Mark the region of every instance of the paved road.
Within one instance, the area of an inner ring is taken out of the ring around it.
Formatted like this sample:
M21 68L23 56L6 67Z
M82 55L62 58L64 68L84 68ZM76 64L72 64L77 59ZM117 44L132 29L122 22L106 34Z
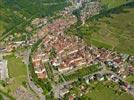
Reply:
M53 87L52 91L54 92L54 96L57 98L61 97L60 96L60 92L63 87L64 89L64 86L66 86L70 84L76 80L72 80L72 81L65 82L61 84L59 84Z
M31 79L29 75L30 75L28 67L29 63L29 57L31 53L31 50L28 50L24 52L24 62L27 66L27 73L28 81L29 85L32 89L40 98L40 100L45 100L45 96L43 95L42 94L43 90L42 92L42 89L37 87L35 84L33 84L35 83L30 80ZM64 79L64 83L56 85L57 86L53 86L52 92L53 91L56 97L58 97L60 92L60 89L64 87L66 85L70 84L75 81L77 81L77 79L73 79L75 80L67 81L67 83ZM86 77L94 75L99 73L102 74L111 74L115 76L117 78L123 81L123 82L127 82L123 80L125 79L123 79L115 73L112 71L110 71L106 70L106 67L102 67L104 68L102 70L88 75L83 77L83 78L87 78ZM132 89L128 91L128 92L134 96L134 86L133 86L129 84L129 85ZM104 66L106 65L102 65ZM62 78L62 75L61 76Z
M53 88L54 94L57 98L58 97L61 95L59 94L61 89L66 85L70 84L75 81L77 81L77 79L73 79L75 80L68 81L57 85ZM84 78L97 74L104 74L102 75L107 74L111 74L115 76L117 78L123 81L123 82L127 82L123 80L125 79L123 79L115 73L113 71L109 71L104 68L105 69L103 69L100 71L87 75L82 78ZM130 83L129 85L132 89L127 92L134 96L134 85L133 87Z
M27 71L27 75L28 83L30 87L37 95L40 99L41 100L46 100L46 99L45 95L42 94L43 92L42 88L38 88L34 83L35 82L31 81L32 77L31 79L29 69L28 67L29 63L29 59L31 52L30 48L28 51L27 49L24 53L24 59L23 57L24 62L26 65Z

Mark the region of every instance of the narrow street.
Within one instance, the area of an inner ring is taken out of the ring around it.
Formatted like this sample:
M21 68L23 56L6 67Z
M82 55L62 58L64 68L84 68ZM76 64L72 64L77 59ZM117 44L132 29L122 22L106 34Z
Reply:
M29 86L35 93L40 99L41 100L46 100L46 99L45 95L41 94L43 93L43 90L42 89L37 87L34 83L34 82L31 81L31 79L29 70L28 66L29 68L28 64L29 66L29 59L31 52L31 50L29 49L25 51L24 54L24 58L23 58L25 65L26 63L27 73L27 78Z
M117 78L124 82L127 82L119 76L117 74L112 71L109 71L105 69L107 68L103 67L104 68L100 71L87 75L82 78L84 78L95 75L96 74L103 74L101 75L108 74L112 74L113 75ZM72 83L72 82L77 81L77 79L73 79L75 80L68 81L61 84L56 85L53 89L54 93L56 97L59 97L60 96L59 92L60 94L60 89L61 89L65 86ZM134 86L133 86L130 84L128 84L132 89L128 91L127 92L134 96Z

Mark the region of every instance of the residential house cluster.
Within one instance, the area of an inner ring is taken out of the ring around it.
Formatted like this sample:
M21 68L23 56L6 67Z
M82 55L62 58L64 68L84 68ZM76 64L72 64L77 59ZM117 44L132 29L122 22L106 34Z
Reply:
M91 55L90 50L88 50L88 48L84 43L83 41L76 37L74 38L67 36L66 37L63 33L59 33L57 34L53 34L45 36L45 38L43 40L43 46L44 46L42 50L43 54L42 52L42 60L44 63L49 61L53 66L58 68L58 71L62 72L70 70L76 67L89 64L94 61L95 58L96 57Z
M69 89L72 88L72 83L67 83L69 84L65 84L55 87L54 90L54 97L58 98L60 100L64 97L65 94L69 93Z
M130 92L133 96L134 89L133 86L129 84L129 83L124 81L115 75L110 73L108 75L107 73L107 78L108 80L112 80L113 82L118 83L120 87L124 89L124 90L128 92L129 90L129 94Z
M41 49L42 53L41 52L42 57L42 61L44 62L48 62L48 61L54 66L58 68L58 71L62 72L67 71L79 66L85 65L98 63L98 62L106 65L107 66L111 66L112 69L118 69L118 74L126 74L124 73L128 71L127 70L132 73L133 71L133 66L126 60L131 56L123 54L118 54L109 50L107 50L103 48L99 49L95 47L90 47L84 44L83 40L82 40L77 37L73 37L67 36L63 33L59 33L61 32L54 34L47 34L43 40L43 48Z
M4 52L11 52L17 48L17 47L21 46L25 46L26 42L24 41L18 41L14 42L10 42L6 44L8 45L4 46L3 51Z
M126 78L128 75L133 74L134 74L134 66L131 61L132 61L132 56L128 55L129 54L124 54L111 51L112 50L107 50L103 48L95 50L95 49L94 47L95 52L94 50L94 55L96 56L96 60L94 61L97 61L103 64L103 66L107 66L113 71L123 78Z
M71 15L66 15L66 18L59 18L55 20L51 23L47 25L46 25L39 30L39 32L37 32L38 37L40 38L45 37L43 36L47 33L53 33L54 34L58 33L62 33L66 30L65 29L69 28L72 24L76 23L77 20L75 16Z
M97 73L93 75L89 76L85 78L85 82L88 84L92 81L97 81L95 80L102 81L107 80L112 81L118 84L119 84L120 88L121 87L126 91L133 91L133 87L131 85L124 81L114 73L110 72L105 72L107 73Z
M134 74L134 68L133 63L132 65L129 59L130 57L131 59L131 56L127 54L118 54L115 52L111 52L107 60L104 61L104 63L110 67L112 71L113 71L123 78L126 78L128 75L133 74Z
M123 75L127 75L134 72L134 68L132 64L127 61L131 56L124 54L119 54L110 50L109 50L102 48L91 47L86 45L83 40L82 40L77 37L66 36L64 33L59 33L48 34L44 37L42 46L41 51L37 50L37 51L41 57L40 56L40 61L41 59L43 63L48 62L50 62L53 66L57 68L59 72L63 72L71 70L74 68L85 65L89 65L99 63L103 64L105 66L110 66L112 70L115 70L113 71L118 73L117 74L123 77Z
M101 3L98 1L93 1L91 2L83 4L86 6L81 10L81 20L83 23L84 24L86 19L97 14L99 14L99 13L101 9Z
M70 0L70 1L72 4L73 5L77 8L81 7L84 2L91 1L89 0Z
M77 18L71 14L66 14L65 18L60 18L56 19L51 23L49 23L41 28L34 37L38 40L38 38L42 39L43 37L43 48L41 48L41 52L38 52L38 50L36 51L40 54L36 55L35 53L35 60L38 59L38 55L41 55L39 65L42 66L42 63L49 62L58 69L58 71L62 72L67 71L79 66L90 64L100 63L105 64L108 66L112 66L112 68L118 68L119 73L123 73L124 74L123 70L124 66L127 66L129 72L133 71L132 70L132 65L125 61L128 59L129 55L122 55L118 54L115 52L101 48L102 49L99 49L95 47L90 47L84 44L83 40L82 40L77 37L66 36L64 33L64 31L77 21ZM96 2L90 2L89 5L91 6L86 5L86 6L83 10L83 15L85 12L87 16L91 16L94 15L100 11L100 5L99 1L94 1ZM68 12L68 9L64 10ZM38 68L42 69L42 67L38 67ZM33 62L37 62L35 61L33 60ZM37 63L36 67L38 65ZM126 70L125 68L124 71Z
M47 24L48 21L47 18L35 18L31 23L32 26L38 28L42 26Z
M47 73L42 61L42 55L38 53L37 53L32 57L32 61L35 73L36 73L39 79L47 78Z

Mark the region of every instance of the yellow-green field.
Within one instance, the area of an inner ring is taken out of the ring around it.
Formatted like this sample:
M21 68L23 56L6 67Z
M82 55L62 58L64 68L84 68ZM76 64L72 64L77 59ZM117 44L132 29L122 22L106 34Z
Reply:
M91 100L134 100L134 97L129 94L125 93L122 93L120 96L119 94L115 94L115 93L114 89L110 88L108 88L105 86L101 84L97 84L94 90L93 91L88 93L87 96L91 98Z
M113 48L115 50L134 55L134 28L133 29L134 25L134 19L133 21L134 13L134 8L131 9L127 9L123 11L125 12L121 12L120 14L112 14L112 17L110 18L105 17L101 19L98 22L97 21L95 26L98 27L99 27L99 31L95 33L92 34L91 38L97 40L95 41L99 41L105 44L107 44L111 46L111 48ZM91 42L94 44L94 41ZM89 23L92 24L94 23Z
M126 1L128 0L101 0L102 4L107 6L109 10L111 8L117 7L129 1L130 0Z
M126 81L130 83L130 84L134 84L134 75L130 75L126 77Z
M7 23L6 23L2 21L0 21L0 35L1 37L2 33L6 31L6 29Z
M97 82L90 81L90 83L88 85L83 82L81 84L81 81L77 82L75 82L70 90L70 92L66 95L65 96L63 100L68 100L68 96L69 98L70 94L74 94L76 98L77 97L81 97L80 98L79 100L134 100L134 97L130 94L122 90L119 85L110 81L95 81ZM81 88L83 85L84 89L82 90Z
M17 90L15 89L19 87L23 85L21 84L25 81L26 83L27 79L27 75L26 66L25 66L20 58L16 58L14 55L11 55L7 56L4 58L8 60L8 68L10 80L10 85L7 85L7 89L10 89L12 93L14 90Z

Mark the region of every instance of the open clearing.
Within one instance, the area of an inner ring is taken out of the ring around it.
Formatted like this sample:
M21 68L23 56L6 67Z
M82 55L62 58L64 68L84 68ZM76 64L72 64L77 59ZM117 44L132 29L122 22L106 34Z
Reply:
M134 100L134 97L126 93L120 94L122 95L115 94L114 90L112 88L108 88L102 84L100 83L96 85L94 90L86 95L92 99L90 100Z
M120 6L121 5L129 1L132 1L130 0L101 0L102 4L107 6L108 8L109 9Z
M6 87L11 90L12 93L14 90L17 90L15 89L19 87L23 85L21 84L25 81L26 83L27 79L26 80L27 77L26 66L24 65L20 58L16 58L14 55L11 55L7 56L4 58L8 60L8 67L9 75L11 82L11 84Z

